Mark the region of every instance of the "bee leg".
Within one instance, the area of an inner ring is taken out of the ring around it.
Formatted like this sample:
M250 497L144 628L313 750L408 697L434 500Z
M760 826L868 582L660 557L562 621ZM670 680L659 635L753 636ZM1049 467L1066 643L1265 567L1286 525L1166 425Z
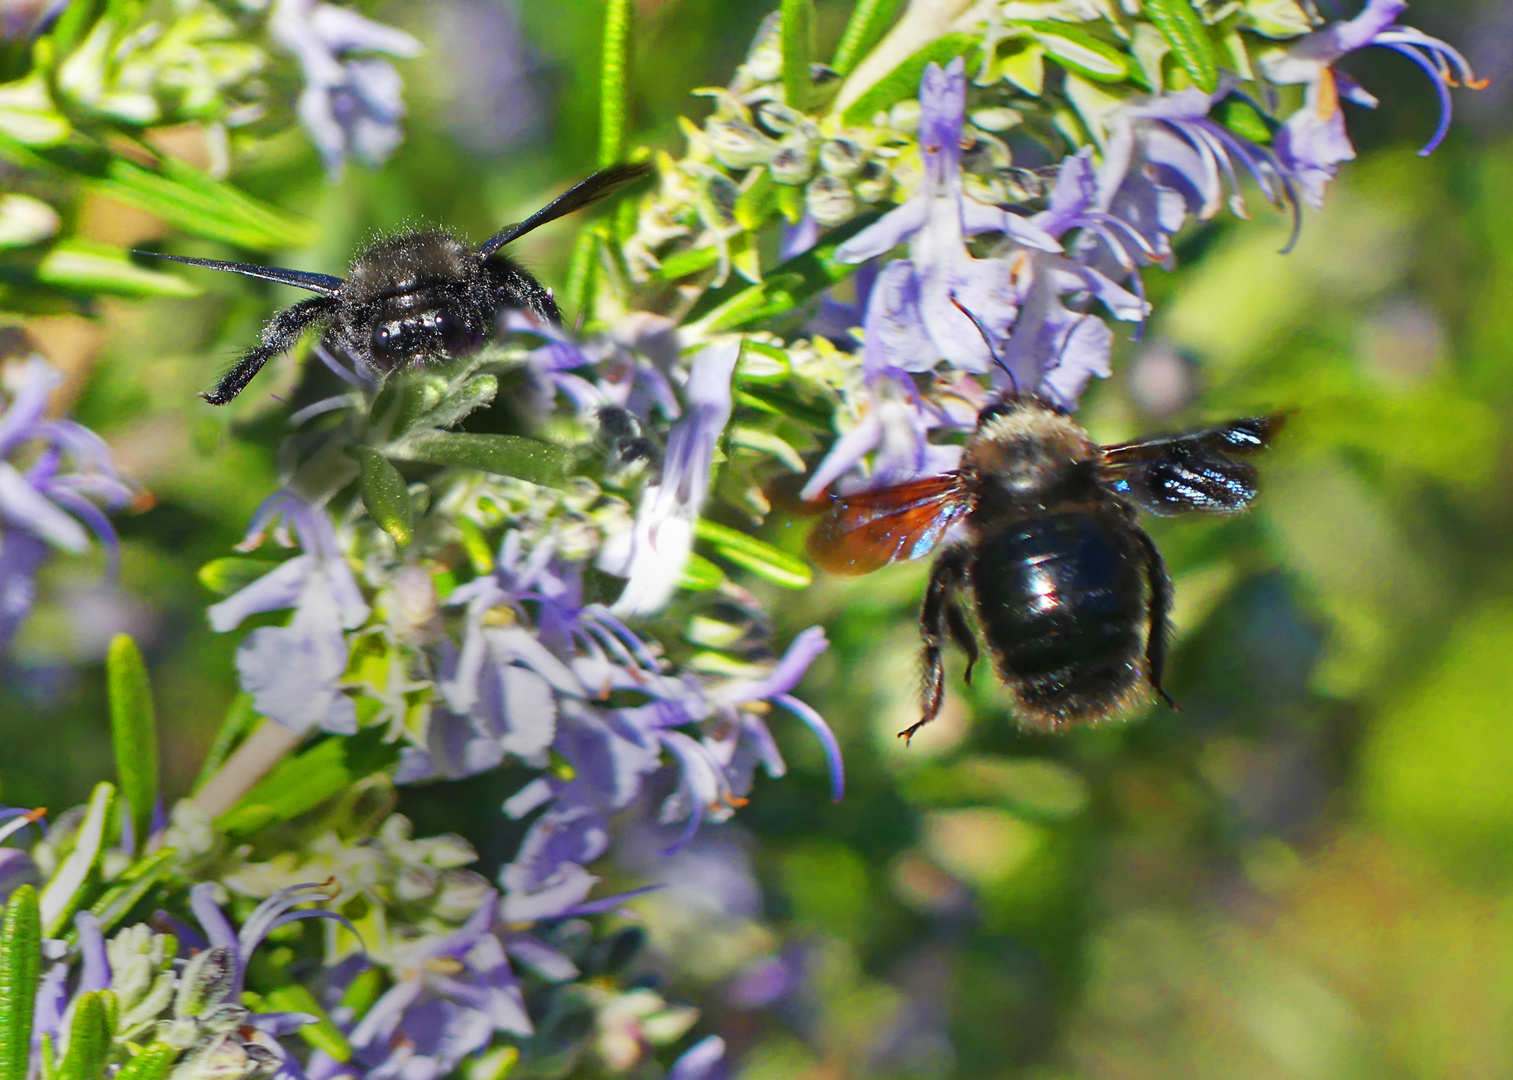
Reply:
M948 632L955 638L957 620L965 630L965 622L956 606L954 593L964 579L971 552L968 547L945 550L936 560L932 570L921 612L921 633L924 643L923 653L924 685L922 696L922 718L899 735L907 744L918 730L934 719L939 712L944 698L944 669L943 646ZM975 641L969 654L975 660ZM956 610L956 620L950 613Z
M338 297L325 295L305 299L276 313L262 330L260 343L247 351L210 391L202 395L209 404L222 405L235 398L270 359L288 351L296 344L300 336L311 324L328 315L339 305Z
M1151 538L1141 530L1140 535L1146 557L1146 568L1150 592L1150 620L1146 650L1148 677L1153 688L1166 704L1174 710L1178 707L1162 685L1167 649L1171 630L1170 617L1173 595L1171 580L1164 559Z
M973 668L980 657L977 641L969 625L959 602L954 595L945 603L945 619L952 639L967 657L967 665L964 675L965 683L971 684Z

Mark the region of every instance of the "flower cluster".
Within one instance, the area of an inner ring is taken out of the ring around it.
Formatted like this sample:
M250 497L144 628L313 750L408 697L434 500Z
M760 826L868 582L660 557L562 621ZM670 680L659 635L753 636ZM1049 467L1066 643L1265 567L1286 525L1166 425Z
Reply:
M79 555L89 551L91 531L105 547L112 564L119 552L115 532L102 509L119 509L132 498L132 489L116 471L109 449L97 435L73 421L48 418L46 412L50 396L62 384L62 375L38 356L4 368L5 398L0 399L0 647L2 651L35 602L35 573L53 550Z
M680 156L657 156L658 189L642 198L631 229L591 224L577 247L571 294L584 334L509 312L494 344L450 367L357 378L320 344L315 350L352 388L295 414L284 483L254 516L239 557L205 567L213 630L242 633L235 664L242 697L216 749L211 780L136 844L128 829L112 847L112 794L64 816L31 851L0 847L0 894L26 898L34 881L47 968L37 992L38 1061L100 1053L100 1070L156 1052L182 1076L438 1079L463 1067L500 1077L521 1060L537 1075L566 1075L583 1058L599 1073L656 1075L653 1052L686 1039L698 1014L622 977L640 933L607 922L707 825L726 821L787 765L778 743L794 725L817 740L835 799L845 784L838 740L797 688L828 645L819 626L780 637L750 581L802 589L812 573L782 542L750 534L772 508L773 478L792 473L803 498L950 470L980 409L999 393L1033 394L1068 412L1110 367L1120 326L1135 334L1151 313L1141 274L1173 265L1178 235L1257 196L1300 223L1353 152L1340 102L1375 103L1337 64L1365 46L1392 48L1431 75L1443 110L1431 150L1449 125L1449 87L1475 78L1453 47L1400 24L1402 0L1370 0L1356 17L1323 26L1303 4L1270 0L1156 20L1107 3L978 3L936 25L924 4L909 7L910 35L865 25L845 41L881 40L872 56L817 65L780 14L770 19ZM88 431L42 416L54 375L37 361L25 367L0 418L0 644L30 604L34 569L50 546L80 551L130 493ZM298 113L334 175L349 153L376 162L392 150L403 109L391 58L416 51L409 37L326 3L274 0L266 28L305 72ZM156 123L197 101L190 60L143 72L150 35L124 47L102 19L59 67L58 93L122 123ZM456 837L417 839L389 802L394 785L444 784L496 770L517 780L496 824L520 836L493 881L473 870L473 849ZM506 381L535 427L522 436L459 430ZM718 1076L725 1044L710 1035L669 1066L676 1080ZM742 994L753 1003L782 997L789 966L766 954ZM217 52L223 105L262 56ZM54 13L35 4L1 24L8 38L46 33ZM182 51L225 36L207 11L202 36L176 39ZM39 815L0 812L0 844ZM125 921L150 899L164 908L151 923Z

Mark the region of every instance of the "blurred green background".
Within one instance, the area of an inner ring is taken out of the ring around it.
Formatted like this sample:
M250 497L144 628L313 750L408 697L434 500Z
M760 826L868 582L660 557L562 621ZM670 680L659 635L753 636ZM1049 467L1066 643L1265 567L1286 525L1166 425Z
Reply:
M1434 124L1432 90L1408 62L1384 53L1346 62L1384 105L1349 117L1360 153L1285 257L1286 222L1267 210L1190 235L1173 274L1146 274L1158 312L1141 343L1122 343L1115 378L1093 390L1084 420L1102 442L1264 409L1296 410L1265 468L1265 496L1245 519L1152 525L1178 581L1180 635L1169 686L1183 709L1056 739L1018 733L990 678L953 686L947 712L906 750L893 734L913 718L921 564L772 597L783 637L821 621L835 642L803 687L844 739L851 784L845 802L831 806L815 748L781 732L795 775L761 785L734 824L705 834L677 888L645 912L676 989L704 1005L753 1080L862 1078L1507 1077L1513 1072L1513 477L1513 145L1508 122L1513 4L1417 3L1409 20L1467 50L1493 86L1460 96L1457 130L1432 159L1414 155ZM111 771L100 662L111 633L128 630L147 648L164 722L167 790L184 791L232 695L234 638L210 634L195 570L236 543L254 507L275 484L280 392L294 383L293 361L226 410L209 410L194 395L290 293L237 278L208 276L200 299L102 304L95 322L58 316L28 327L70 377L78 417L105 435L156 505L120 522L126 550L119 585L92 566L58 561L44 578L44 602L0 675L0 802L67 807ZM411 110L405 145L388 167L328 185L311 148L292 130L235 175L252 192L321 223L317 248L276 254L283 264L334 272L371 232L422 219L483 237L592 168L599 5L591 0L400 0L371 10L427 41L428 53L402 66ZM673 147L679 111L703 115L690 90L726 80L768 5L764 0L643 0L637 29L636 118L643 141ZM466 831L493 865L508 855L496 808L508 779L494 776L404 796L421 829ZM162 235L161 224L117 205L79 205L94 234L126 244ZM560 284L572 225L564 221L521 244L528 264ZM849 5L821 2L821 37L835 38Z

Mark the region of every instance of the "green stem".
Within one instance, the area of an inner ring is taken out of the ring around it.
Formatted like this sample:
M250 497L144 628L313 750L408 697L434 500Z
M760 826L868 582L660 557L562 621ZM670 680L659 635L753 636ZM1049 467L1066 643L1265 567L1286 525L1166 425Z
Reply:
M619 162L625 154L629 71L634 12L634 0L606 0L600 87L601 95L600 135L598 163L601 168Z

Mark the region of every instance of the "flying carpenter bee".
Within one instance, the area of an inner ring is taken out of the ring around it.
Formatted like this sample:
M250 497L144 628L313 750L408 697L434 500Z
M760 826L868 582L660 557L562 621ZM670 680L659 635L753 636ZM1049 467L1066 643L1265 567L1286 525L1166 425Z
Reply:
M1162 686L1173 589L1162 556L1135 516L1137 508L1162 516L1192 512L1234 515L1246 509L1257 494L1255 467L1243 458L1262 449L1282 425L1279 415L1238 419L1213 428L1100 448L1075 421L1035 395L1012 393L983 408L957 471L833 499L809 540L809 551L823 568L852 575L930 553L959 522L966 538L946 545L933 565L921 613L924 678L921 719L899 735L907 740L939 713L944 693L943 649L947 634L968 657L967 679L980 654L959 594L970 586L971 606L1020 722L1030 729L1055 730L1118 715L1147 700L1151 691L1173 705Z
M376 374L450 360L473 350L495 332L501 312L524 309L549 324L561 321L552 293L500 249L544 224L592 204L651 171L646 164L619 164L596 172L520 223L509 226L474 249L440 229L415 230L380 239L353 258L348 278L283 268L142 252L182 263L243 274L301 288L317 294L276 313L261 332L259 343L248 350L204 397L210 404L223 405L238 395L269 359L288 351L309 326L325 323L328 342Z

